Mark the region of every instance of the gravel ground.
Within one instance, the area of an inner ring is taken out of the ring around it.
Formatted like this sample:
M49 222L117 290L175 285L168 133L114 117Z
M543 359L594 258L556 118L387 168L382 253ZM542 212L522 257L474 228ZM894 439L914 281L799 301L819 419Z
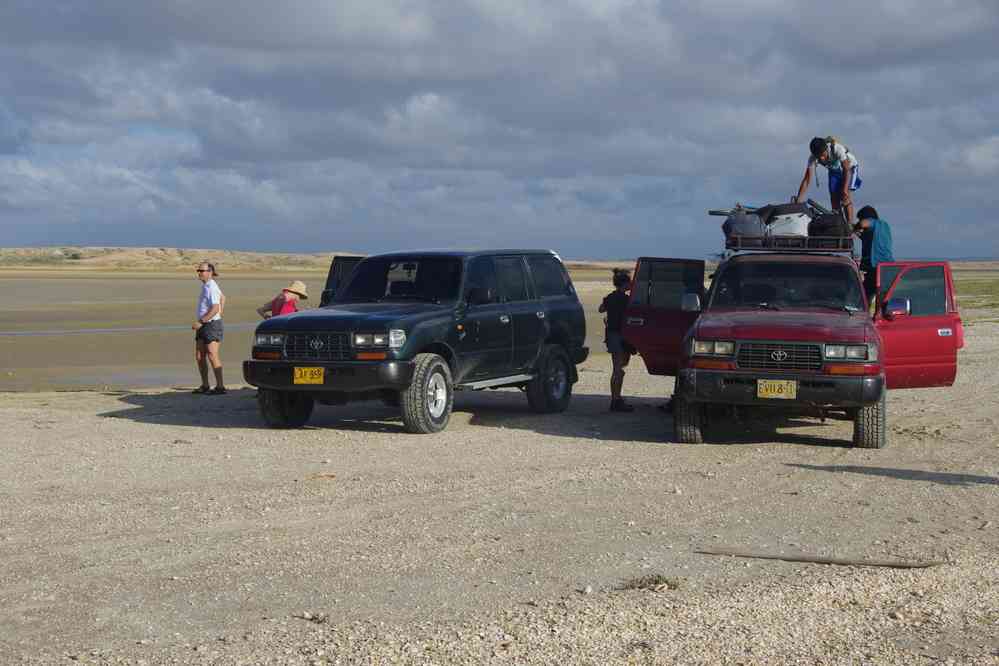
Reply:
M801 419L726 425L707 446L671 444L671 419L655 408L671 390L670 381L646 375L637 361L625 383L638 409L634 414L607 414L608 359L600 354L586 363L567 415L533 416L519 391L460 394L450 429L438 436L409 436L392 410L374 403L320 409L304 431L262 429L249 388L211 399L171 389L134 392L0 394L4 458L0 481L0 663L408 663L999 664L999 443L996 439L999 325L971 326L954 388L895 392L889 396L890 445L882 452L850 449L850 423ZM942 561L941 566L915 570L831 566L697 554L700 548L740 548L772 553ZM641 576L658 576L654 589L624 589Z

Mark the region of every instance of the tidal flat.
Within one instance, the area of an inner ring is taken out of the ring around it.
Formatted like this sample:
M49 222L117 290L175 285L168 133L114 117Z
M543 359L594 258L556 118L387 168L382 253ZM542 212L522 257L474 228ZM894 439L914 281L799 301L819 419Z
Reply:
M143 270L139 267L7 267L0 269L0 288L7 296L7 306L0 311L0 391L111 389L197 385L197 375L193 359L193 333L190 329L200 285L191 270ZM228 385L242 384L241 362L248 357L254 327L260 320L255 310L295 278L305 281L312 297L304 307L316 307L326 276L326 270L255 270L247 267L221 274L218 281L227 298L222 356ZM966 324L998 320L999 262L953 262L959 305ZM596 308L610 289L611 266L632 268L632 261L613 262L567 262L587 318L587 342L593 354L603 353L603 320Z
M193 323L200 284L191 272L146 272L116 268L112 269L0 269L0 287L8 296L7 307L0 311L0 391L21 391L137 388L159 386L196 386L197 374L193 359ZM312 296L303 306L316 308L326 276L324 272L252 272L221 274L218 281L226 296L225 331L222 354L228 384L242 384L241 362L249 356L252 332L260 319L255 310L278 293L292 278L305 281ZM574 281L587 313L588 344L596 352L602 351L602 317L596 311L601 298L610 291L609 280L596 279L611 271L587 268Z

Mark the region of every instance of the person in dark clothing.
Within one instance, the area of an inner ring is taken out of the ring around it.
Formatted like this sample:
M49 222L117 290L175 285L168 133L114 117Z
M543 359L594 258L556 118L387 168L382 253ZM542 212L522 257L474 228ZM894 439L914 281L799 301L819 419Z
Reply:
M612 372L610 384L611 392L611 400L610 411L621 412L632 412L634 407L626 403L621 395L625 372L624 368L628 365L633 349L623 338L621 333L624 320L624 315L629 299L629 290L631 283L631 277L627 270L614 269L612 281L615 289L604 298L599 308L599 313L605 313L605 342L612 359Z
M876 275L878 264L894 261L891 228L887 222L880 219L875 208L871 206L864 206L857 214L858 221L854 226L854 231L859 237L861 241L861 259L860 268L864 275L864 286L869 306L874 303L877 295Z

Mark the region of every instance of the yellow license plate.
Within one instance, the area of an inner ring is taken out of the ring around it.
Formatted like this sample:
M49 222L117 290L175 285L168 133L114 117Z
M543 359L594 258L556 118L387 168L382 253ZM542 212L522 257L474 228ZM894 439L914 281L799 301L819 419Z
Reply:
M324 384L325 368L321 367L294 367L293 384Z
M793 380L769 380L757 379L757 397L763 399L787 399L791 400L796 399L797 387L797 382Z

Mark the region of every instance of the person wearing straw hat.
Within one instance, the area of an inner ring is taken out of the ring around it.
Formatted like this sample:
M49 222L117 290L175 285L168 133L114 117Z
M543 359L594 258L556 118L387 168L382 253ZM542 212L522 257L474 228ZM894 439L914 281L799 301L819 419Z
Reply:
M306 285L301 281L295 280L278 295L272 300L257 309L257 313L265 319L277 316L293 313L298 311L298 299L308 299Z

